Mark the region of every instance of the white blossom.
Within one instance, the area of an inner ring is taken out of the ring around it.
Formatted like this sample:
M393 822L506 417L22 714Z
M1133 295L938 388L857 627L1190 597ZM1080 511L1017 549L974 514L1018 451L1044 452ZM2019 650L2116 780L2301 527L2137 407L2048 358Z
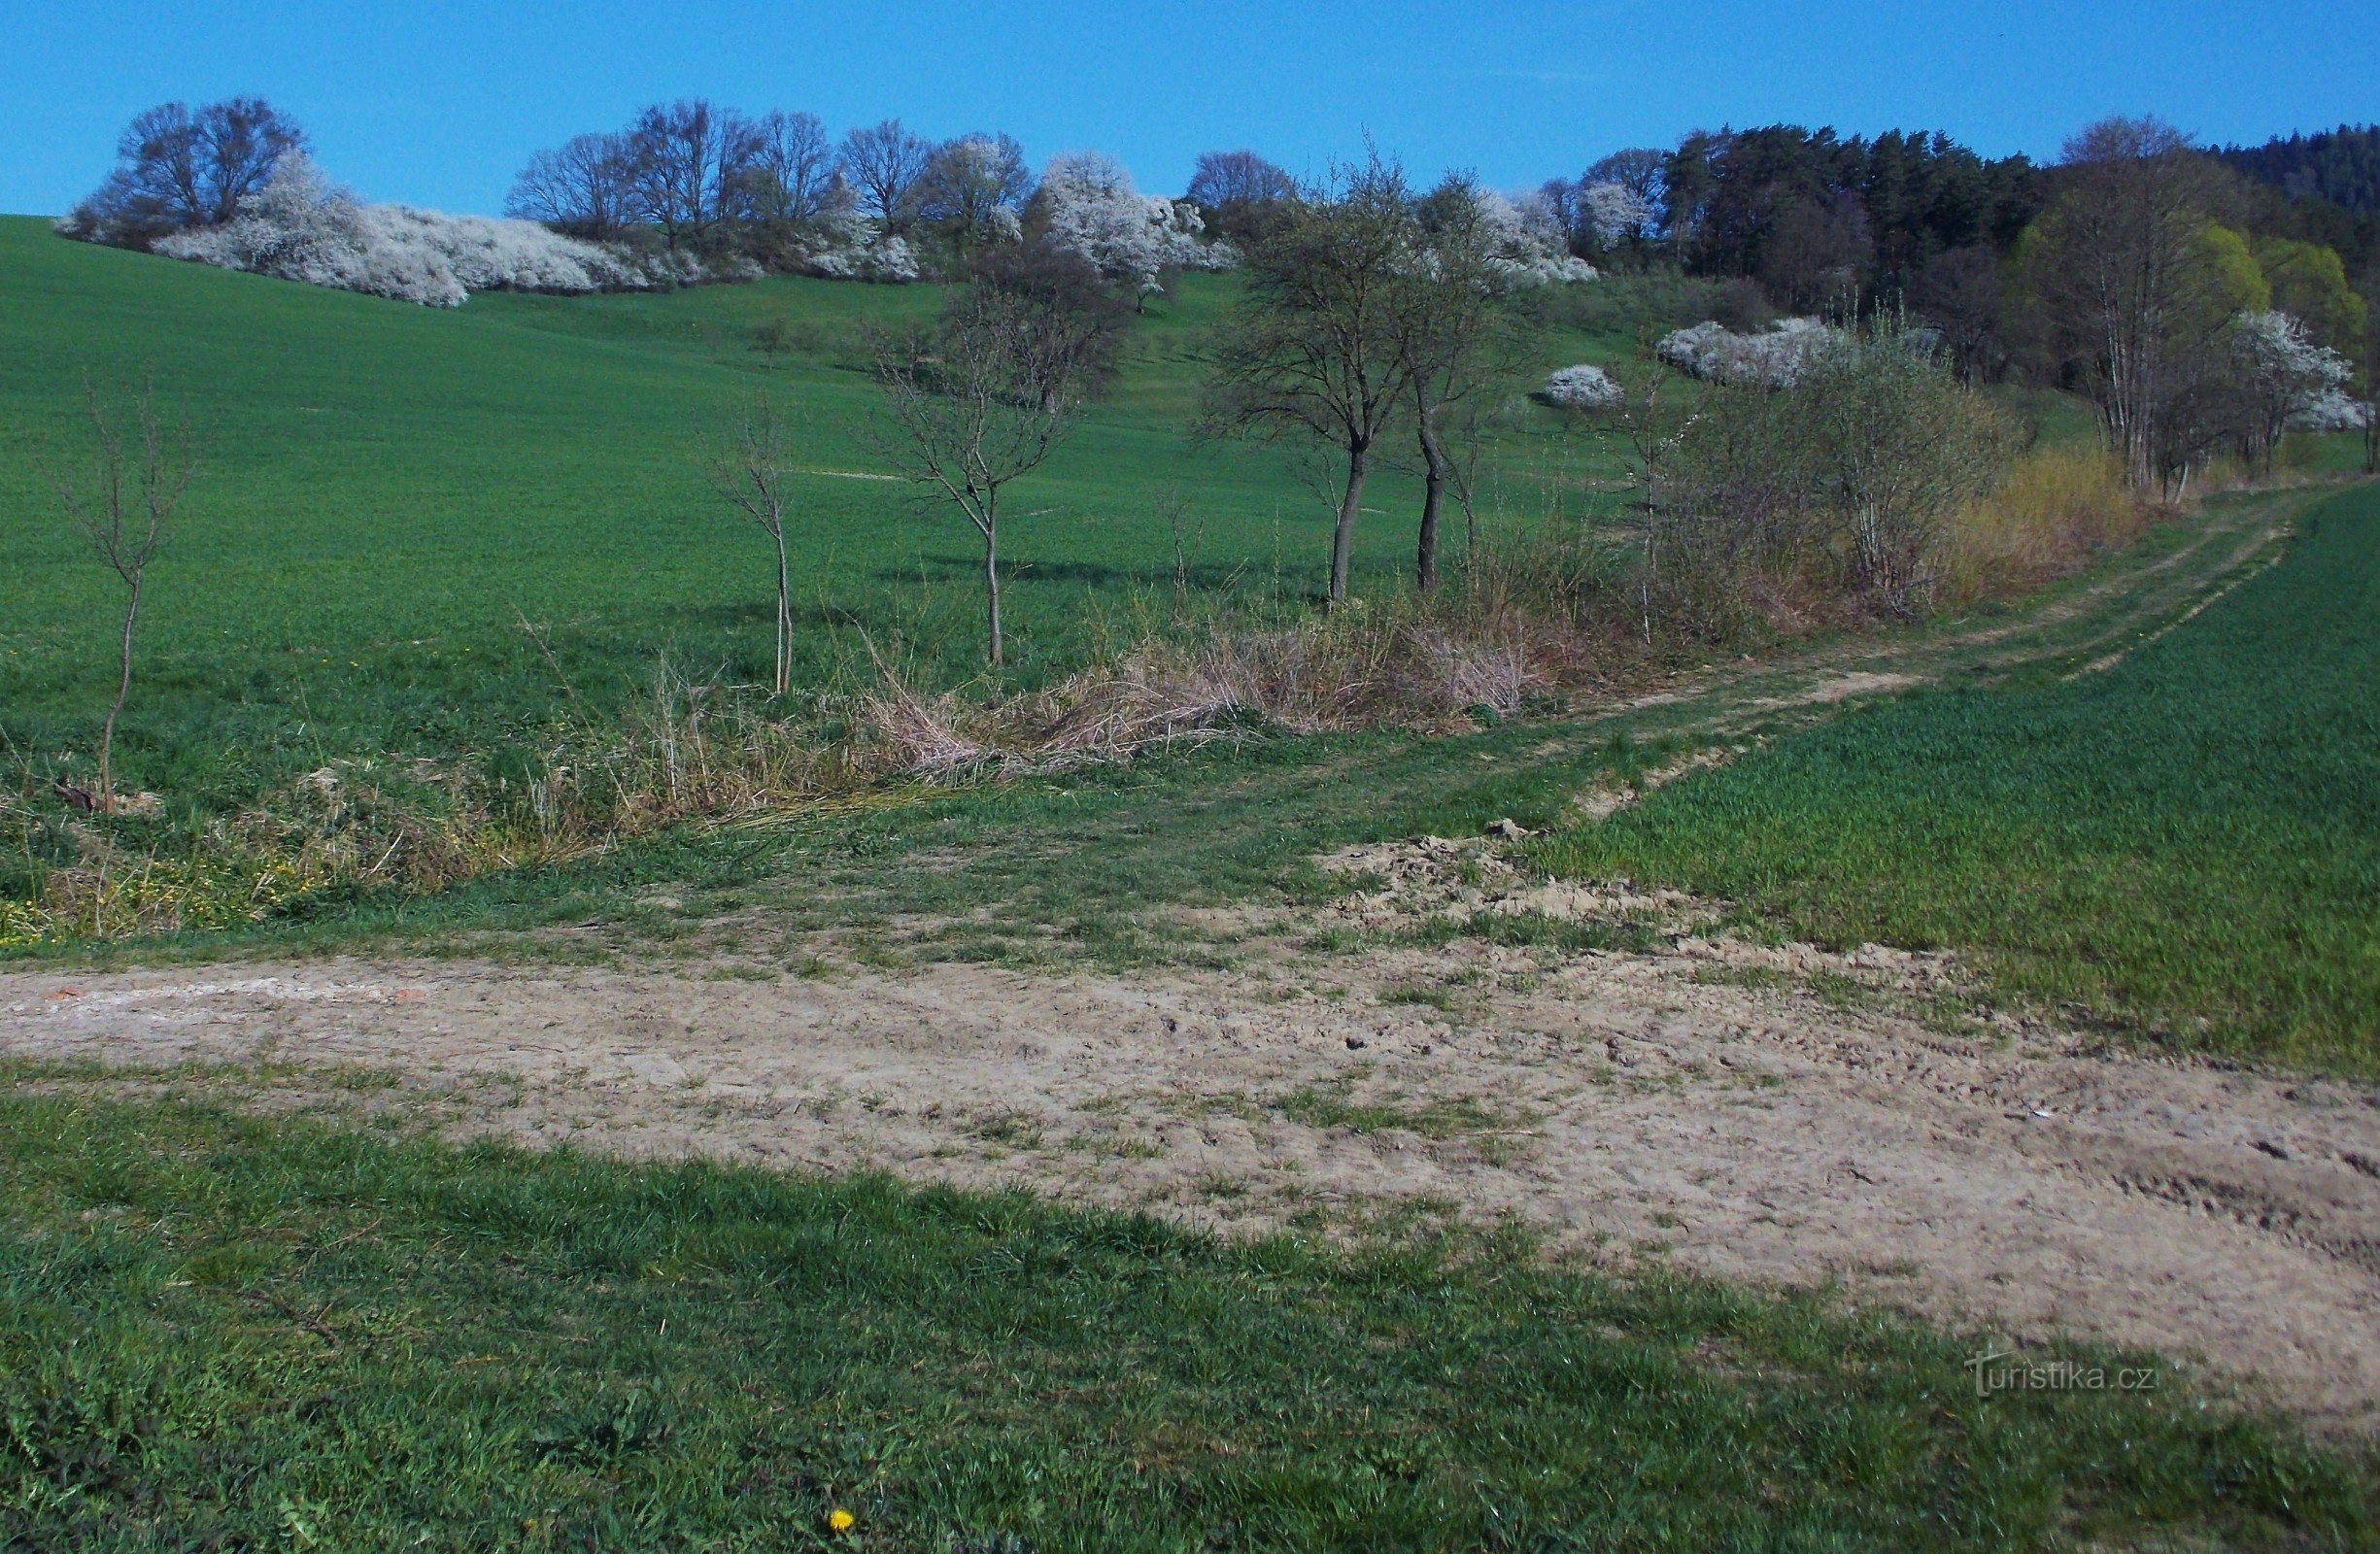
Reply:
M692 255L640 257L613 248L567 238L530 220L450 216L401 205L361 203L300 151L285 154L263 187L244 201L231 222L169 235L153 245L158 253L218 266L432 306L459 306L475 290L515 289L570 293L637 288L713 278Z
M1713 320L1670 333L1655 346L1658 357L1697 378L1773 388L1790 388L1797 382L1817 351L1842 333L1815 318L1787 318L1778 321L1765 331L1738 334Z
M1591 364L1579 364L1559 369L1549 376L1542 390L1544 398L1557 408L1582 410L1606 409L1617 406L1622 401L1622 390L1603 367Z
M1104 152L1068 152L1052 158L1043 174L1038 199L1047 222L1046 241L1056 250L1077 255L1109 276L1151 287L1166 269L1222 270L1236 266L1240 257L1230 245L1205 238L1203 219L1190 203L1139 194L1127 170Z
M915 253L904 237L886 233L881 220L845 210L819 223L815 240L806 250L802 263L808 274L828 279L901 284L917 281L920 271Z
M1513 282L1524 285L1550 285L1587 282L1598 278L1594 266L1571 254L1557 217L1542 197L1533 195L1519 204L1489 189L1477 193L1483 228L1492 248L1490 262Z
M2313 342L2298 320L2278 310L2245 311L2234 320L2233 348L2245 387L2275 431L2285 426L2319 431L2358 429L2364 424L2364 408L2351 399L2347 391L2354 374L2353 366L2340 353Z
M1578 194L1597 241L1609 247L1642 235L1651 223L1655 214L1649 201L1637 190L1619 182L1605 182L1587 185Z

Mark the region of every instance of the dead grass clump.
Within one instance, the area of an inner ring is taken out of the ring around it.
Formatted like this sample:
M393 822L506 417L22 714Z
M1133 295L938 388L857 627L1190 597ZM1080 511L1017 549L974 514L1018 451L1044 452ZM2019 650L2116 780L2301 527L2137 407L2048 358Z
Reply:
M1945 599L1955 604L2014 596L2078 568L2095 555L2130 543L2154 518L2154 512L2125 489L2116 457L2099 448L2036 449L2016 461L1991 492L1964 506L1952 522L1941 561Z

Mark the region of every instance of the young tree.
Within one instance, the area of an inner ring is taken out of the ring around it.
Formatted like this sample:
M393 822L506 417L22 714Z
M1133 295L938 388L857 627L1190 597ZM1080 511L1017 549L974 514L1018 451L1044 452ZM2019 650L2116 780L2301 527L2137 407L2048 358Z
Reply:
M1442 502L1457 466L1447 448L1448 416L1515 366L1522 334L1507 299L1513 274L1503 258L1505 237L1488 195L1468 173L1446 178L1420 205L1414 257L1406 272L1397 310L1397 338L1424 475L1424 496L1416 542L1416 585L1425 593L1437 587Z
M793 649L793 628L785 522L789 505L788 478L794 470L787 422L764 388L731 422L711 451L710 469L713 486L725 502L766 536L773 548L776 588L776 622L773 693L782 697L790 689Z
M857 191L861 209L877 220L889 231L900 229L907 219L911 193L934 151L930 143L908 131L898 118L888 118L871 127L854 128L846 135L840 154L841 170Z
M105 813L114 810L112 739L129 695L134 674L135 632L151 564L169 537L178 506L195 471L196 461L187 415L172 427L162 422L155 407L153 381L145 383L126 412L111 412L86 375L83 411L89 434L89 467L81 477L55 471L52 482L62 512L126 590L120 635L118 691L102 726L95 808Z
M1009 304L979 298L947 316L931 337L880 335L873 341L876 378L884 394L885 418L875 428L875 443L903 478L950 502L972 524L983 542L989 661L995 668L1004 661L999 563L1000 499L1006 485L1037 468L1072 423L1076 407L1068 360L1052 337Z
M1671 376L1657 360L1610 373L1617 392L1604 400L1605 426L1622 445L1632 480L1642 491L1640 594L1641 625L1644 638L1649 644L1653 633L1653 591L1660 564L1661 505L1662 486L1671 459L1693 428L1697 412L1678 389Z
M1205 420L1217 429L1303 435L1344 454L1344 474L1332 539L1328 595L1333 604L1345 600L1351 541L1376 446L1409 390L1409 366L1403 348L1409 280L1415 259L1417 227L1402 170L1374 154L1365 166L1343 176L1337 189L1315 191L1292 202L1249 254L1246 297L1219 332Z
M119 164L100 188L61 223L69 235L120 246L143 247L168 233L220 224L236 216L242 200L261 187L284 153L304 147L304 135L295 123L259 97L234 97L192 111L180 101L161 105L137 116L119 140Z

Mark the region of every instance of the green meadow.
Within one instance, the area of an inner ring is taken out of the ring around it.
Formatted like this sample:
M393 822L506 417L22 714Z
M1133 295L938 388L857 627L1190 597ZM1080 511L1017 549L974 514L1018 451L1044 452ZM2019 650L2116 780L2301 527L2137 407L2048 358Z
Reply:
M2116 644L2122 652L1992 686L1937 689L1863 709L1660 792L1647 802L1553 840L1539 860L1556 872L1669 881L1735 903L1741 917L1776 931L1844 946L1868 941L1972 952L2001 987L2178 1045L2370 1072L2380 1069L2380 488L2366 485L2328 500L2299 521L2282 558L2174 628Z
M2283 1422L2197 1406L2183 1391L1975 1394L1967 1340L1808 1297L1759 1295L1666 1274L1623 1281L1552 1262L1513 1237L1425 1238L1339 1253L1286 1237L1234 1245L1153 1221L883 1182L449 1146L169 1103L130 1105L17 1093L0 1108L0 1546L24 1549L868 1550L1780 1550L2373 1546L2369 1465L2312 1446ZM2147 1358L2074 1350L2078 1364L2154 1366Z
M117 391L153 370L161 404L187 408L205 462L147 609L141 679L119 746L127 781L215 810L336 756L484 751L547 717L569 695L607 704L649 681L663 655L696 679L766 680L772 587L765 539L734 523L706 483L703 440L761 389L794 412L801 465L792 522L799 686L868 673L872 648L930 687L964 683L981 665L980 549L966 522L886 480L865 431L877 395L866 370L865 328L932 315L940 291L783 278L664 294L571 298L484 293L457 311L430 310L57 240L39 220L0 219L0 729L23 753L50 757L88 745L111 692L115 586L55 512L46 475L72 462L82 375ZM1201 337L1237 287L1230 277L1191 276L1137 321L1121 374L1044 470L1016 487L1003 535L1014 686L1046 681L1172 605L1178 558L1203 603L1298 609L1321 582L1329 516L1295 450L1194 440ZM1519 399L1487 489L1513 512L1537 513L1587 454L1544 412ZM1408 564L1418 483L1393 468L1375 482L1358 558L1366 588L1391 587ZM1160 507L1176 490L1188 496L1180 549ZM1557 331L1547 360L1576 359L1589 342ZM759 350L754 331L782 323L783 352Z

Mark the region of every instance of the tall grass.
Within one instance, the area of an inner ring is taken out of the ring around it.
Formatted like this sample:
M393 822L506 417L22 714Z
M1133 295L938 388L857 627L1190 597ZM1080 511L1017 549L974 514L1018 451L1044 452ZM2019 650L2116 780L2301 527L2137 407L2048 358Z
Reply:
M1989 493L1962 506L1950 524L1939 557L1942 601L1955 606L2019 595L2080 567L2093 557L2132 542L2152 520L2154 511L2127 491L2115 456L2095 445L2036 448L2017 459Z

